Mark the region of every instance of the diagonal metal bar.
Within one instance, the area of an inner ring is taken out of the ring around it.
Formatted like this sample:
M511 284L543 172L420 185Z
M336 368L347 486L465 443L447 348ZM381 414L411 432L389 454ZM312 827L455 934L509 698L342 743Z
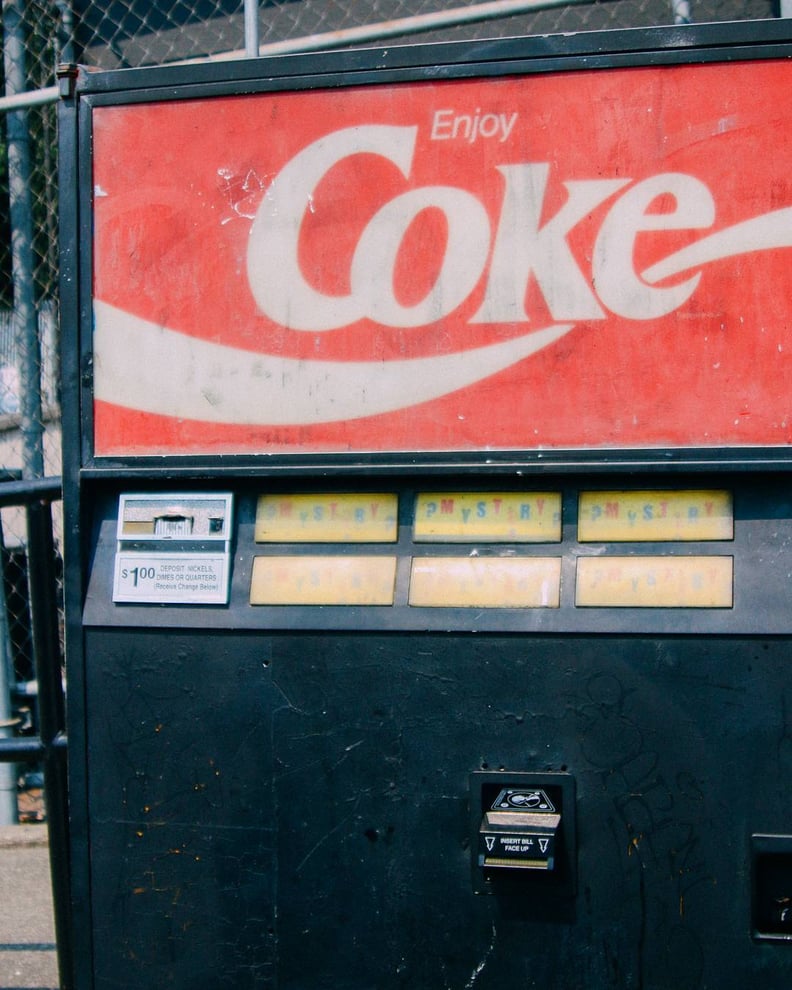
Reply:
M351 28L299 37L263 45L258 48L259 56L299 53L337 48L395 37L401 37L444 28L508 17L552 8L592 4L595 0L491 0L483 3L361 25ZM236 51L209 56L209 60L222 60L246 57L247 51Z

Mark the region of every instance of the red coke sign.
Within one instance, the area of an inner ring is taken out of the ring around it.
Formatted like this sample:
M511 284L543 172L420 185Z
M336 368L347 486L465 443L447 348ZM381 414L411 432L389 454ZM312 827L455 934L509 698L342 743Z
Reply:
M788 62L763 62L608 69L493 79L452 80L97 107L93 116L95 452L100 455L453 450L459 451L788 445L792 436L792 275L792 199Z

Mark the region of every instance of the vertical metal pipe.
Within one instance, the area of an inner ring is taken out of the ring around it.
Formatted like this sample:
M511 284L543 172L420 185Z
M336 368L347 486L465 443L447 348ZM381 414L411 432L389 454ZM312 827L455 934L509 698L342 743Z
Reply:
M59 12L60 20L58 35L59 39L57 62L67 64L75 62L74 45L74 17L71 0L55 0L55 5Z
M11 701L10 694L13 679L9 647L8 626L2 569L0 569L0 738L11 738L13 734ZM0 825L16 824L18 819L17 796L17 764L0 762Z
M248 57L257 57L259 53L258 7L258 0L244 0L244 22L245 44L245 52Z
M11 229L12 233L12 271L14 290L14 316L19 370L21 427L23 447L23 478L43 477L43 431L40 386L40 347L34 288L33 220L31 187L30 142L27 110L15 110L6 114ZM6 96L12 96L24 91L26 83L24 26L22 17L24 6L22 0L3 0L4 59Z

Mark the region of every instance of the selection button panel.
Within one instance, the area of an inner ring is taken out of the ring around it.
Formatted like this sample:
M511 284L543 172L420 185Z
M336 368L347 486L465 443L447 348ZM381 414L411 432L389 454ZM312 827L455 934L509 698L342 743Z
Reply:
M686 557L652 556L627 557L623 556L582 557L577 560L576 606L658 608L731 608L733 604L733 558L729 556L694 556Z
M254 559L250 595L250 605L392 605L394 600L396 572L396 556L370 556L304 555L300 556L259 556Z
M561 558L515 558L417 557L412 560L409 600L410 606L441 607L518 608L559 608L560 597Z
M731 492L720 490L623 490L621 491L581 492L579 498L578 538L580 542L626 542L631 541L678 542L732 540L734 533L734 512Z

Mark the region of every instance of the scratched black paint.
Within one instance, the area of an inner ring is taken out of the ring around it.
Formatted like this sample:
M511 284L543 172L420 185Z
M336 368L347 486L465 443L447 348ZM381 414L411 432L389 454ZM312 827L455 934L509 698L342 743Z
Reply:
M515 980L519 986L689 988L752 985L760 971L765 988L788 987L792 961L781 946L753 947L748 939L747 836L789 828L789 798L780 782L789 778L789 643L738 639L543 638L392 635L257 635L104 629L88 632L89 674L89 703L99 716L90 730L96 988L193 987L365 988L493 986ZM578 782L579 893L573 915L557 923L520 897L476 897L470 890L466 775L486 762L490 767L556 769L566 763Z

